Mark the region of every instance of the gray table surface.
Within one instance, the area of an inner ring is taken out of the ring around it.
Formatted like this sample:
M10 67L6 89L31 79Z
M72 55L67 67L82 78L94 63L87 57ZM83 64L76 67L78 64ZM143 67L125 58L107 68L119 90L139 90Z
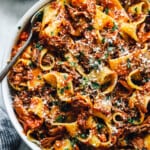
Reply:
M7 50L7 43L10 36L12 32L14 27L17 23L21 17L37 0L0 0L0 68L4 67L1 65L4 54ZM2 98L1 85L0 87L0 106L4 108L5 110L5 107L3 103ZM19 150L29 150L29 149L22 141Z

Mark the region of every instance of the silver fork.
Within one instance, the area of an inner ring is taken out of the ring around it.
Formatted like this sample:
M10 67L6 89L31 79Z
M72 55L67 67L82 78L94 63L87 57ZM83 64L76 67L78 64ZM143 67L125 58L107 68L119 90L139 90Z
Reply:
M33 36L34 32L33 28L34 24L35 23L37 19L37 14L38 16L39 12L41 12L43 8L42 8L34 14L31 19L30 23L31 29L30 28L30 33L27 40L25 42L23 46L19 49L17 53L6 66L1 72L0 75L0 83L2 81L12 67L16 62L20 56L22 54L29 44Z

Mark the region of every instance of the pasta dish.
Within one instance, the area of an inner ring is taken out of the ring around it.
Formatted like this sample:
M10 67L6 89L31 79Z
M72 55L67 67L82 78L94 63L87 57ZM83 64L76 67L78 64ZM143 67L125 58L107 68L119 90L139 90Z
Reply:
M29 140L39 145L40 149L51 150L126 150L150 150L150 0L53 0L41 9L36 17L36 22L33 27L34 31L34 35L29 45L8 74L8 81L12 90L13 107L16 113L17 117L23 128L24 133ZM28 25L21 33L18 41L11 53L11 59L29 37Z

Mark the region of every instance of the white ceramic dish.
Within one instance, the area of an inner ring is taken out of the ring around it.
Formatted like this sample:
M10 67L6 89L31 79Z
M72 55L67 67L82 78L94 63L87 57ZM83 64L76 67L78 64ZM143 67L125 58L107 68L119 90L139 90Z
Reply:
M2 83L2 91L4 103L9 117L13 125L20 136L23 140L31 149L36 150L40 150L40 148L35 144L29 141L23 132L23 128L22 127L18 121L15 114L14 110L12 106L12 100L9 87L7 80L7 78L5 78ZM14 29L14 30L11 37L8 43L8 47L6 53L5 51L5 55L3 59L3 67L7 65L7 61L9 60L11 51L17 40L20 33L23 29L27 22L29 22L33 14L43 6L52 0L41 0L39 1L29 9L26 13L20 20ZM19 31L18 27L22 27L21 28Z

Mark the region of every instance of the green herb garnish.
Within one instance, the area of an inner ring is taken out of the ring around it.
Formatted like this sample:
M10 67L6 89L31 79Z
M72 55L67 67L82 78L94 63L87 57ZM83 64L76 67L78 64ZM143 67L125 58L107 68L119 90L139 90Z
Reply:
M99 89L100 87L100 85L96 82L92 82L91 85L93 89Z
M103 45L105 43L106 39L104 37L102 40Z
M145 83L150 81L150 78L146 77L144 77L143 80L144 84Z
M128 120L128 123L134 124L135 121L140 122L140 119L138 117L134 117L132 118L128 118L127 122Z
M117 28L118 30L118 27L114 21L113 25L114 24L112 28L113 33Z
M64 60L69 60L71 58L68 56L64 58L66 59Z
M32 62L30 62L29 65L31 68L35 68L35 64Z
M65 79L67 79L67 75L65 73L64 78Z
M113 50L114 48L115 47L110 47L110 45L107 49L109 52Z
M83 77L82 80L82 85L84 86L88 85L89 79L85 77Z
M90 31L92 31L94 29L93 26L89 26L87 29Z
M136 6L135 10L136 14L138 12L137 8Z
M59 89L59 93L62 94L64 94L65 89L64 88L60 88L62 89Z
M98 123L97 125L97 129L98 131L102 129L104 126L104 124Z
M71 139L71 144L73 148L78 142L77 136L72 138Z
M64 87L65 90L69 90L70 88L70 86L68 85Z
M74 67L76 66L76 62L70 62L70 64L73 68Z
M125 50L122 46L120 50L123 52L125 51Z
M63 61L58 61L58 65L59 65L63 64Z
M109 56L109 53L107 53L109 52L105 53L105 58L106 60Z
M53 101L50 103L53 105L59 105L59 101L57 100Z
M60 94L64 94L65 90L69 90L70 88L70 86L68 85L63 88L60 88L59 91Z
M81 138L86 139L87 138L87 134L84 133L80 134L80 136Z
M128 124L129 123L133 124L134 120L133 118L128 118L127 122L128 120Z
M42 45L39 43L37 43L35 47L40 51L43 49L43 45Z
M107 14L109 13L109 8L105 8L104 12Z
M131 67L131 62L129 58L127 60L127 68L130 69Z
M107 95L106 98L106 100L110 100L111 96L109 95Z
M54 34L53 30L52 32L51 30L51 36L55 35Z
M64 122L65 120L65 116L63 115L59 115L55 120L55 122Z
M64 6L66 4L66 0L64 0Z
M89 65L94 69L98 69L100 64L101 64L101 59L96 59L98 60L92 59L89 60Z
M39 75L37 76L39 80L41 80L41 76Z

